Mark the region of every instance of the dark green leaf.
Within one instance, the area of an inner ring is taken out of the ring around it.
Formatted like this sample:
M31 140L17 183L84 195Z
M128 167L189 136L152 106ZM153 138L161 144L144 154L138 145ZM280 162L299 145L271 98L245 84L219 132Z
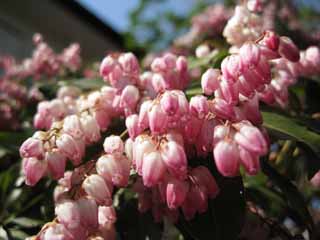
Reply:
M35 219L33 219L25 217L17 217L19 218L15 218L11 220L11 223L15 223L15 224L20 226L24 228L32 228L37 227L43 225L43 221Z
M285 139L293 139L297 141L302 142L312 149L316 154L320 155L320 135L308 129L307 126L300 124L293 119L279 114L268 112L262 112L263 117L264 121L263 125L268 129L277 133L281 135L278 135Z

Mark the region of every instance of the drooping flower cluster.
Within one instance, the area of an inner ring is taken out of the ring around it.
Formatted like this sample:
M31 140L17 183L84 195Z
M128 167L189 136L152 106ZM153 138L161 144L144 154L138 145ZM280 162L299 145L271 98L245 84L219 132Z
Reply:
M33 38L36 47L33 53L31 58L26 59L20 64L14 62L16 61L12 61L10 65L9 64L5 70L5 78L11 78L24 79L27 77L31 77L36 80L36 79L40 79L43 77L52 77L57 75L66 70L73 72L78 71L81 65L80 48L79 44L75 43L71 44L69 47L65 48L61 54L56 54L52 48L45 42L40 34L35 34Z
M176 39L175 43L179 46L186 46L190 45L197 40L202 36L216 37L222 33L223 29L231 14L231 10L226 8L223 4L215 4L208 7L201 13L193 17L191 22L192 22L191 28L188 33Z
M300 52L293 42L287 37L279 36L273 31L263 31L263 18L258 14L263 8L260 0L249 0L245 5L237 6L233 16L223 30L228 42L233 45L233 53L222 60L220 69L208 68L201 76L201 86L204 94L187 96L184 90L188 88L191 72L186 58L169 52L154 58L150 66L150 71L142 72L137 59L132 53L112 54L105 57L100 66L100 75L109 86L105 86L98 90L82 95L77 88L65 87L59 90L56 99L40 103L34 119L35 127L49 130L45 132L38 131L23 143L20 150L27 185L34 185L45 175L49 173L54 179L60 179L54 195L56 207L57 220L46 225L36 237L41 240L58 239L115 239L114 224L116 216L112 204L114 187L120 188L127 187L132 173L134 182L132 187L138 196L139 211L144 212L151 210L156 221L161 221L165 215L174 223L181 217L190 220L198 213L204 213L208 208L208 202L219 194L219 187L210 168L195 162L198 158L207 157L223 177L234 177L240 175L241 166L247 175L256 175L260 169L259 158L268 152L269 140L265 130L261 125L263 121L259 107L260 100L270 104L276 102L283 107L287 101L288 87L296 82L297 76L320 74L320 50L316 46ZM194 39L199 33L213 35L221 32L230 11L218 5L209 9L205 13L194 18L191 33ZM78 166L85 155L85 148L101 139L101 132L108 130L112 118L120 123L124 121L129 138L124 143L122 139L125 134L108 136L103 143L104 153L98 157L71 172L65 172L67 158L71 160L74 166ZM39 67L49 75L55 64L53 60L46 61L40 56L52 56L49 50L38 40L40 53L35 54ZM65 66L71 69L76 69L79 63L77 45L63 52ZM195 51L198 57L208 56L210 49L203 46ZM181 208L183 216L179 216Z

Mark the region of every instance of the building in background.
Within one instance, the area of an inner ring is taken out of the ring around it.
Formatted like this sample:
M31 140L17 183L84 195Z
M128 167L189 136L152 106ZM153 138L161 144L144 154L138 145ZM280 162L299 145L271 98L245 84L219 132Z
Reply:
M30 55L33 48L32 39L32 35L36 32L41 33L46 41L56 50L60 50L73 42L81 43L82 55L85 60L99 60L109 51L114 51L121 50L122 46L122 39L120 35L90 12L84 8L78 3L72 0L30 0L26 1L16 0L2 0L0 3L0 55L12 55L19 59L24 58Z

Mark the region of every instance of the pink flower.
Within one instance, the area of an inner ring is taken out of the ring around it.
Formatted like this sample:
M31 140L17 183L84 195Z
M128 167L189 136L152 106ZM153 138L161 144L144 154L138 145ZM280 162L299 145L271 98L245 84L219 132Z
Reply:
M84 136L83 131L81 125L80 118L76 115L70 115L65 118L63 122L63 131L73 137L77 139L77 138L81 138Z
M161 150L161 154L162 158L166 165L170 173L174 176L180 179L184 179L186 177L187 169L187 160L185 152L183 147L179 144L174 141L169 141L163 145Z
M141 129L145 129L148 128L149 124L149 121L148 114L152 104L152 101L150 100L146 100L141 104L139 113L138 124Z
M93 199L87 198L80 198L77 202L77 204L80 216L80 221L83 226L93 228L97 228L98 226L98 207L96 203Z
M58 179L63 177L66 165L66 157L62 154L60 153L58 149L52 149L51 151L47 152L46 151L45 160L47 161L48 165L48 169L54 179Z
M179 106L179 102L178 97L177 95L170 91L165 91L161 98L160 102L162 110L168 115L170 116L175 115L178 110Z
M207 168L203 166L199 166L197 167L192 169L191 171L191 175L193 179L197 185L205 188L207 192L208 197L213 198L217 196L220 190L214 178L208 169L209 168Z
M31 137L24 141L20 148L20 156L24 158L31 158L29 157L39 158L41 159L44 155L44 150L42 141L38 139Z
M198 96L193 96L190 100L189 111L192 115L197 117L201 119L205 117L208 114L209 110L208 102L207 98L203 96L197 95Z
M239 151L237 146L235 142L233 141L231 141L223 140L216 144L213 151L215 163L218 170L223 176L229 177L233 177L238 175L239 173Z
M80 116L80 120L84 135L86 144L90 144L96 142L100 139L101 135L100 134L100 129L98 124L95 118L90 115Z
M79 226L80 222L80 214L79 209L77 203L71 200L67 200L57 204L55 208L55 214L56 214L59 221L61 223L70 229L76 228Z
M70 135L66 134L62 134L56 141L57 148L58 148L61 153L71 160L72 160L73 164L76 165L80 164L81 161L84 154L84 149L85 147L81 139L77 140L73 139Z
M164 175L166 168L161 156L160 152L156 151L152 151L154 152L147 153L143 158L142 171L143 182L145 186L150 187L155 185L161 181Z
M263 135L259 130L259 129L253 126L247 125L249 124L243 124L245 125L241 126L239 132L236 133L234 137L235 141L241 146L249 151L257 154L260 155L266 154L267 150L267 143Z
M245 67L253 68L255 66L259 63L260 59L260 50L257 44L250 42L248 43L246 43L240 48L239 53L242 65Z
M173 178L172 178L167 182L166 187L166 200L169 208L171 209L175 209L181 206L185 199L189 190L189 185L186 181L180 180Z
M104 150L105 152L110 154L117 153L123 153L124 149L124 144L120 136L112 135L106 138L103 144Z
M22 164L22 169L25 176L25 183L30 186L34 186L46 173L47 169L47 165L45 161L36 159L37 158L24 158Z
M260 170L260 163L258 155L252 152L250 152L245 149L241 147L239 147L239 154L241 163L243 166L246 172L250 175L256 175Z
M115 223L117 219L116 212L114 208L115 207L109 206L99 206L98 215L99 224L102 225L104 225L108 223Z
M207 95L212 95L216 89L217 90L219 87L220 77L221 75L220 70L216 69L208 68L205 73L202 75L201 80L202 91Z
M133 114L127 117L125 122L130 138L134 139L136 136L140 134L142 130L139 125L139 116L137 114Z
M49 226L40 234L39 239L40 240L72 240L74 239L73 236L67 229L63 224L58 224L56 223Z
M114 155L106 154L108 155L104 155L99 158L96 164L96 168L99 175L103 177L106 181L111 182L116 186L121 187L125 187L128 183L130 172L130 168L131 164L128 158L120 155Z
M106 205L108 206L112 204L112 186L111 184L107 184L104 179L100 176L96 174L92 174L85 179L82 185L83 188L88 195L95 199L98 204Z
M312 177L311 181L310 179L312 185L317 188L319 188L320 186L320 171L319 171Z
M299 50L297 47L290 38L286 37L280 37L279 49L278 50L279 54L290 61L294 62L298 62L300 58Z
M166 128L168 121L168 117L161 107L160 104L154 104L151 108L148 115L149 121L150 130L154 133L156 134L163 133Z
M138 88L132 85L128 85L122 90L120 102L120 106L124 108L128 108L132 111L135 111L136 106L139 100L140 96Z

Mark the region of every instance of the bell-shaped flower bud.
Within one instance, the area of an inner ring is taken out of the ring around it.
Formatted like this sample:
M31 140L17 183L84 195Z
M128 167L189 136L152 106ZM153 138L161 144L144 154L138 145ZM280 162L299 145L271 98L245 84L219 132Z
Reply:
M177 95L170 91L165 91L162 96L160 102L162 110L168 115L171 116L175 115L178 110L179 106L179 102L178 97Z
M46 173L47 169L47 164L45 161L36 159L37 158L24 158L22 163L22 167L23 173L25 176L25 183L30 186L34 186Z
M167 182L166 187L166 200L169 208L171 209L175 209L181 206L185 199L189 190L189 185L186 181L173 178L172 178Z
M141 129L145 129L149 127L149 120L148 116L149 110L150 110L152 105L152 101L151 100L147 100L143 102L140 107L139 116L138 120L139 126Z
M258 155L252 152L250 152L240 146L239 149L239 154L241 163L245 170L249 175L256 175L260 170L260 163Z
M120 136L112 135L108 137L106 137L104 143L103 142L104 151L107 153L112 154L117 153L122 154L124 150L124 144Z
M56 214L59 221L61 223L69 229L73 229L78 227L80 223L80 214L78 206L75 201L70 200L66 200L62 202L57 204L55 208L55 214Z
M98 227L98 207L94 199L86 198L80 198L77 202L78 207L80 216L80 221L83 226L93 228L93 229Z
M223 140L218 143L215 145L213 153L215 162L218 170L223 176L228 177L233 177L238 175L239 173L239 152L238 147L234 141L231 141Z
M36 138L31 137L24 141L20 148L20 156L23 158L30 158L32 157L41 159L43 157L44 153L43 143L40 139L36 139Z
M107 206L112 204L112 189L111 185L106 183L104 179L100 176L96 174L92 174L85 179L82 185L83 188L88 195L95 199L98 204L107 205Z
M300 55L299 50L297 47L290 38L286 37L280 37L279 49L278 50L279 54L290 61L294 62L298 62L300 58Z
M96 142L100 139L101 135L100 134L100 129L98 124L95 118L90 115L84 115L86 116L81 116L80 120L84 135L86 144L90 144Z
M179 144L174 141L167 141L169 142L163 144L161 151L162 158L166 165L170 173L174 176L180 179L184 179L186 177L187 169L187 160L185 152L183 147Z
M257 44L250 42L243 44L239 51L239 53L242 65L245 67L252 68L258 64L260 60L260 50Z
M162 109L160 104L156 104L151 107L151 108L148 115L149 121L150 131L151 129L152 133L158 134L164 132L164 131L166 128L168 121L168 117L164 111Z
M74 138L78 139L83 137L83 131L82 129L80 120L78 116L76 115L70 115L65 118L63 122L63 132L68 134Z
M259 129L253 126L251 126L247 124L241 126L239 132L236 133L234 137L235 141L241 146L251 152L253 152L259 155L262 155L267 153L267 143L263 135Z
M125 122L128 132L129 135L131 139L133 139L141 133L141 129L139 125L139 116L137 114L133 114L127 117Z
M189 111L192 115L197 117L201 119L205 117L208 114L209 110L208 101L206 97L199 95L195 96L194 96L190 99L189 110Z
M99 206L98 213L98 217L99 225L104 225L108 223L115 223L117 219L116 212L113 206Z
M147 153L143 158L142 171L143 182L145 186L150 187L155 185L159 183L163 178L166 168L166 167L162 159L160 152L156 151L152 151L154 152Z
M213 198L217 196L220 190L214 178L208 169L209 168L207 168L203 166L199 166L197 167L192 169L191 172L192 177L198 186L202 186L206 189L208 197Z
M202 75L201 80L201 84L203 93L207 95L212 95L216 89L217 90L219 87L219 85L221 74L219 69L214 69L210 68Z
M46 152L45 156L45 160L46 160L48 165L48 169L50 173L54 179L58 179L63 178L66 165L66 158L63 154L62 155L58 149L53 149L50 151Z
M132 85L128 85L122 90L120 102L120 107L127 108L132 109L130 110L135 110L137 104L139 100L140 96L138 88Z

